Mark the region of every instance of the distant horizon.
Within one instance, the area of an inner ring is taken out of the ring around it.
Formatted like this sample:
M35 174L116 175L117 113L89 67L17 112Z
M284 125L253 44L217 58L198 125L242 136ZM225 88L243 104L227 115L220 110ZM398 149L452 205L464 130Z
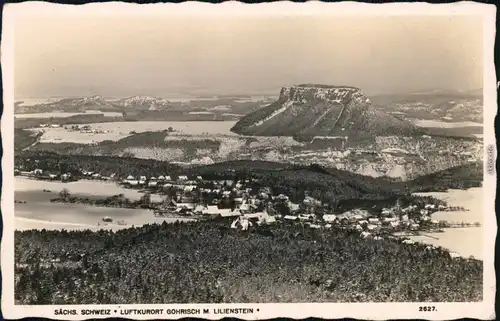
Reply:
M77 95L55 95L45 96L41 95L37 96L31 96L15 97L16 102L25 99L59 99L70 98L75 99L95 96L99 96L106 99L123 99L133 97L150 97L166 99L180 99L185 98L202 99L212 97L237 96L251 96L278 97L282 87L281 87L272 94L271 90L260 92L242 93L242 92L210 93L194 93L157 95L145 94L114 95L93 94L83 95L85 94ZM484 88L466 89L421 89L410 91L377 92L372 94L368 93L361 88L360 88L368 97L391 95L401 95L443 93L464 93L482 91Z

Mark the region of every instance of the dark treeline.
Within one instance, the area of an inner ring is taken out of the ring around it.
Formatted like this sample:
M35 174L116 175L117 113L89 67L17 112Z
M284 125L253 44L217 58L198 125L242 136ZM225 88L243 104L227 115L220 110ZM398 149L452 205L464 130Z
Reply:
M38 141L39 138L41 137L42 133L38 132L34 132L27 130L16 128L15 127L14 132L16 142L14 148L15 153L19 153L20 152L24 149L31 146L33 144Z
M78 124L98 123L111 122L123 121L123 117L117 116L106 116L103 114L82 114L78 115L73 115L66 117L35 118L26 118L16 119L14 123L14 127L19 129L24 128L34 128L39 127L43 124L63 125ZM18 140L16 137L16 145Z
M481 163L471 163L420 177L414 180L406 182L397 181L387 178L375 178L335 169L323 168L317 165L305 166L291 165L258 161L238 161L226 162L212 165L184 168L164 162L148 159L141 159L125 157L70 155L62 155L50 153L26 152L15 157L15 165L22 170L30 171L37 168L58 173L69 173L78 176L82 170L91 171L105 175L115 174L117 178L124 178L130 175L136 176L141 175L151 176L170 175L188 175L193 176L202 175L205 180L225 179L240 180L254 180L252 188L269 187L276 194L284 194L288 196L294 201L301 201L307 194L326 203L344 202L351 200L368 200L373 201L389 199L416 192L445 191L450 188L459 189L482 186L483 176Z
M248 233L227 228L228 223L214 221L151 225L112 232L108 231L16 231L15 238L16 277L15 296L17 304L110 304L260 302L426 302L476 302L482 300L482 262L471 259L453 259L442 249L426 250L423 244L406 245L393 238L377 241L362 239L357 233L337 228L318 230L296 224L252 228Z
M64 189L59 192L58 197L49 200L54 203L72 203L83 204L106 207L125 208L136 209L140 208L147 209L151 208L152 205L151 200L151 195L148 193L143 194L139 200L131 200L127 198L122 194L115 195L110 197L102 198L80 197L71 195L69 190Z
M149 159L140 159L128 157L104 156L78 155L62 155L53 153L39 152L28 152L15 157L15 166L24 171L31 171L38 168L46 171L60 174L69 173L78 177L82 171L90 171L104 175L109 175L114 174L120 178L124 178L130 175L136 176L141 175L163 175L171 173L174 174L182 173L181 167L165 162Z
M433 191L445 191L448 189L465 189L473 187L478 187L482 186L484 169L483 168L483 162L474 162L468 164L455 167L444 170L427 175L419 177L409 182L409 184L414 191L424 192Z

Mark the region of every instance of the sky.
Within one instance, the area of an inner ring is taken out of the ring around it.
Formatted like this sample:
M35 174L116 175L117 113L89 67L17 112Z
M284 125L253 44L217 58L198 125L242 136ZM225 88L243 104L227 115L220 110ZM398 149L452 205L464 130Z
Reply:
M357 86L368 94L393 93L439 89L464 90L481 88L483 75L481 19L473 16L339 17L220 17L205 17L89 16L53 16L47 14L17 19L14 26L15 98L38 98L56 96L75 96L102 95L108 97L123 97L137 95L149 95L163 97L178 97L194 95L237 94L278 94L282 86L304 83Z

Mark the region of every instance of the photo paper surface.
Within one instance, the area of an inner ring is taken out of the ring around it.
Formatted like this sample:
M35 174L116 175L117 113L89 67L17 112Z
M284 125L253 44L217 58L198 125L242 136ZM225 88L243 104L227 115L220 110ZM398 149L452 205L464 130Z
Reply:
M497 109L496 80L493 57L496 6L465 2L450 4L273 3L263 4L222 3L139 4L105 3L71 6L37 2L5 5L1 52L5 105L2 118L3 167L2 210L2 314L8 319L31 317L72 320L118 317L134 319L231 318L250 320L284 317L291 318L421 319L494 318L495 276L494 271L496 163L494 124Z

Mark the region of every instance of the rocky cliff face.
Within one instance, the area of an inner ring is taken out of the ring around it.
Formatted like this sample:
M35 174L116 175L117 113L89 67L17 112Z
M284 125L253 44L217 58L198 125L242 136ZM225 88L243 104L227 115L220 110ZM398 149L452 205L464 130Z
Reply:
M347 136L352 140L368 138L383 135L412 135L418 132L415 126L409 122L402 120L373 108L369 98L358 88L346 86L332 86L307 84L282 88L278 100L272 104L257 111L244 116L232 129L233 132L246 135L263 136L292 136L302 141L309 141L316 136Z

